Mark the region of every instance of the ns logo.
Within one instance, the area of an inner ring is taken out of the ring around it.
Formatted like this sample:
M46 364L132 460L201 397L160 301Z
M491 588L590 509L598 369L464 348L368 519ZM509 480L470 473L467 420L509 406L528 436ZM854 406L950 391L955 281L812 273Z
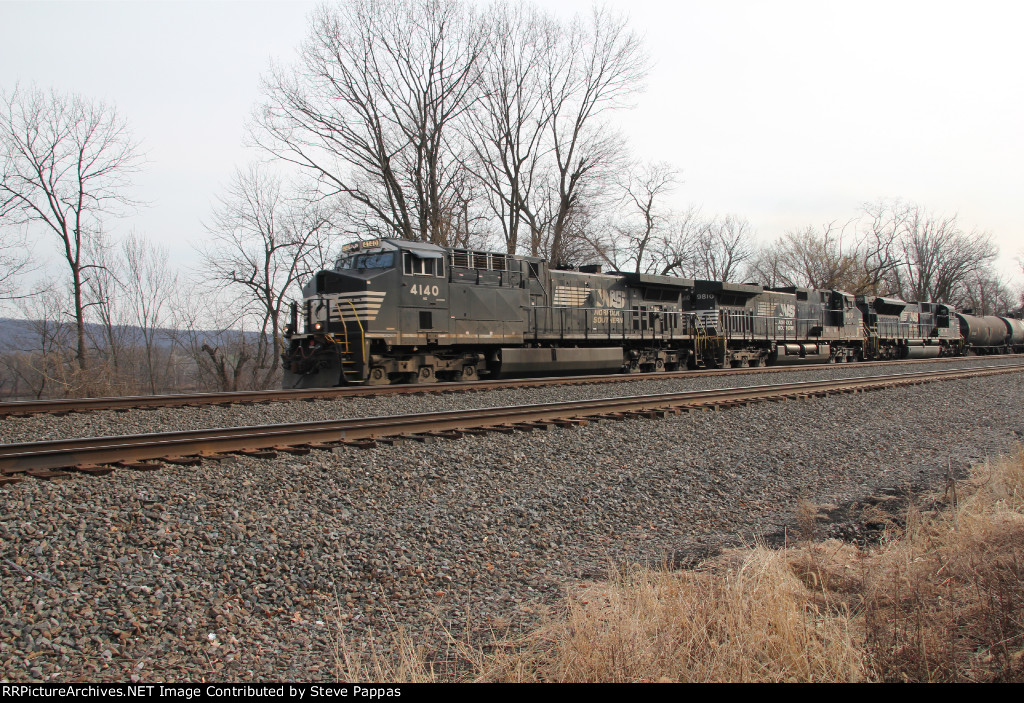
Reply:
M625 292L621 290L611 290L599 289L593 291L594 307L615 308L625 308Z

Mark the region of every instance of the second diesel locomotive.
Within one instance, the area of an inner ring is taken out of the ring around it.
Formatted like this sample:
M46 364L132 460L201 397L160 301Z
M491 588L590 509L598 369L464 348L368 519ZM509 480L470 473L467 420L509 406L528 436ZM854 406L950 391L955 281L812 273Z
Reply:
M304 288L302 305L293 305L284 343L284 388L324 387L357 383L378 384L561 373L670 370L688 368L953 356L969 352L992 353L1024 348L1024 323L1012 319L963 315L942 303L908 303L894 298L854 296L844 292L796 288L776 288L633 273L601 273L597 266L560 271L539 258L448 248L408 240L382 239L347 244L333 269L318 272Z

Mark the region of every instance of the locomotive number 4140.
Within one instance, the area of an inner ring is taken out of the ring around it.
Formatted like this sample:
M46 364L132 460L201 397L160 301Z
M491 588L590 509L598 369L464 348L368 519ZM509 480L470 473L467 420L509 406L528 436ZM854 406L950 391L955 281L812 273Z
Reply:
M439 288L435 285L415 284L411 286L411 293L415 295L429 296L437 296L439 292Z

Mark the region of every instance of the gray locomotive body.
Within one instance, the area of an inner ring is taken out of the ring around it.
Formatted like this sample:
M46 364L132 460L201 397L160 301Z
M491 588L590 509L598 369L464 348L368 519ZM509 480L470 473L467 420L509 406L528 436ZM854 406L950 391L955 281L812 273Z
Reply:
M379 383L472 379L476 377L590 371L647 370L674 368L689 362L694 315L682 312L683 297L692 289L692 281L670 277L608 275L597 272L551 270L543 259L438 247L430 244L384 239L348 245L333 270L318 272L304 289L302 305L293 307L283 360L285 387L322 387L356 382Z
M946 304L926 302L908 302L894 298L870 296L857 296L857 304L864 317L864 358L869 360L880 359L928 358L962 355L967 348L961 333L960 324L954 309Z
M692 301L707 336L697 344L707 350L698 355L709 366L728 366L851 361L859 357L862 335L861 316L851 295L844 292L791 287L768 289L752 284L734 284L715 281L696 281Z
M405 240L383 239L347 244L334 269L318 272L304 288L302 305L294 305L285 336L283 385L287 388L322 387L358 383L371 384L582 372L649 371L691 368L925 357L966 353L972 343L961 336L961 325L974 331L978 325L942 304L905 302L889 298L857 298L843 291L766 287L635 273L601 273L596 266L572 270L552 269L543 259L450 248ZM1010 349L1024 330L1005 321L1005 334L983 350Z

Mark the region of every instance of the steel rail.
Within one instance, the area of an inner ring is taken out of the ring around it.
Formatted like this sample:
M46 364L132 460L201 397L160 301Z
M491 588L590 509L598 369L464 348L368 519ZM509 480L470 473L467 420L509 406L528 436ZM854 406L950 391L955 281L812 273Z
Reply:
M595 399L579 401L312 422L75 439L0 445L0 476L36 472L72 468L97 472L98 465L192 456L209 457L227 453L260 450L281 450L285 448L400 437L410 437L475 430L495 430L537 423L565 421L578 422L594 417L622 417L624 413L666 412L671 409L716 407L763 400L807 397L969 377L1020 372L1024 364L1017 364L819 381Z
M0 417L39 414L50 414L143 408L244 404L375 396L485 391L494 389L623 382L707 376L795 372L817 368L836 368L828 364L800 364L773 367L691 370L664 372L632 373L447 382L305 389L295 389L209 393L37 400L0 402ZM894 364L927 364L957 361L977 361L979 357L950 357L945 358L875 362L863 362L871 368ZM1020 358L1024 355L1003 355L999 359Z

